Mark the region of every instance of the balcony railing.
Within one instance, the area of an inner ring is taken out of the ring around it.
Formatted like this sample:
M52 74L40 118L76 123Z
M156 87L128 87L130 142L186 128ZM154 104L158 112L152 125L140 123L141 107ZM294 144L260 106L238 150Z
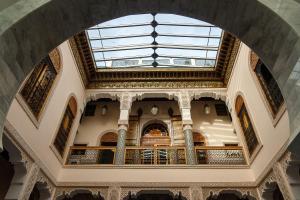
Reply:
M126 147L125 152L125 165L186 165L186 151L184 147ZM195 156L196 156L198 165L213 165L217 166L240 165L246 165L247 163L244 155L243 148L238 146L236 147L207 146L206 146L200 147L195 147ZM116 149L115 147L72 147L71 146L66 165L97 165L114 164L114 161Z
M69 165L97 165L102 164L100 165L107 164L114 164L114 160L116 148L114 147L70 147L70 149L68 159L66 164Z
M202 146L204 147L198 146L200 147L195 147L196 156L198 165L199 164L214 165L245 165L246 163L245 157L244 155L243 148L239 146L230 147L216 146Z
M186 159L185 148L183 147L127 147L126 149L125 160L125 164L134 165L138 164L143 165L161 165L178 164L183 165L181 164L186 164Z

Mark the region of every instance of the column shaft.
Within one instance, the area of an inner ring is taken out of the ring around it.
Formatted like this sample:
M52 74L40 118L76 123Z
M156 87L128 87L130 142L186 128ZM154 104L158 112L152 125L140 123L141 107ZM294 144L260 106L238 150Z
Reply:
M186 156L187 164L190 165L196 165L197 162L195 156L195 151L193 139L193 135L191 127L191 125L184 125L184 130L183 128L185 139L186 152Z
M123 125L119 127L118 134L118 139L116 153L115 160L115 164L117 165L121 165L125 164L125 153L126 139L127 127L124 125Z

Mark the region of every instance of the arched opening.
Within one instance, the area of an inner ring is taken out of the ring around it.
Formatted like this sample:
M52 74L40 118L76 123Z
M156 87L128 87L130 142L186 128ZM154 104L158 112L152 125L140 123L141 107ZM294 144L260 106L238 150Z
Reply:
M255 200L257 199L253 197L249 194L244 194L244 196L241 192L234 190L224 190L219 193L220 194L215 194L215 195L211 192L210 196L206 199L209 200Z
M105 133L101 138L100 141L100 145L103 146L117 146L117 143L118 137L117 133L111 132L107 132L109 133Z
M180 191L179 194L174 195L173 192L166 190L143 190L138 192L137 191L136 195L131 194L131 192L127 193L129 194L122 200L186 200L186 199L182 194Z
M281 192L279 187L277 183L275 182L267 182L265 185L264 192L263 190L262 196L264 199L269 200L284 200L284 198L282 192Z
M77 102L75 98L76 97L71 96L66 107L63 117L54 141L54 146L60 156L63 157L65 153L66 147L69 137L72 126L77 113Z
M34 187L31 193L30 192L29 200L50 200L51 196L51 194L48 188L46 183L37 182L34 186Z
M99 191L98 194L92 194L90 191L86 190L76 190L74 191L73 191L69 194L65 194L61 196L58 197L57 200L104 200L104 199L100 193Z
M239 120L241 129L244 134L247 150L249 154L250 160L254 157L252 156L257 153L260 143L255 131L247 109L243 98L240 94L236 99L235 106L235 108L236 114Z
M253 70L263 91L265 97L268 103L268 105L271 111L273 118L276 118L276 116L280 110L284 103L284 99L282 95L281 91L275 79L269 70L259 57L252 51L251 50L250 57L250 63Z
M105 134L101 137L100 142L101 146L106 146L113 147L117 146L118 136L117 134L113 132L110 132ZM112 164L114 161L114 155L115 155L113 150L109 149L103 149L103 150L99 152L99 163L104 164Z
M166 125L162 122L156 121L158 122L151 123L147 125L143 128L141 142L141 146L170 146L171 142L168 129Z
M50 54L40 61L38 65L36 65L24 84L20 90L20 94L22 98L25 102L36 119L38 120L48 97L55 81L61 69L61 60L60 55L58 49L54 49Z
M2 198L0 198L1 199L19 199L19 194L21 193L22 187L19 186L23 186L26 178L27 170L25 166L25 162L22 158L20 150L16 147L12 141L5 135L4 136L4 145L5 151L1 153L1 155L0 159L1 163L0 168L1 168L0 173L1 174L0 179L0 194Z
M14 171L14 167L12 163L10 161L10 156L8 151L4 148L4 149L0 154L0 193L0 199L4 199L6 194L7 193L10 186L15 172Z

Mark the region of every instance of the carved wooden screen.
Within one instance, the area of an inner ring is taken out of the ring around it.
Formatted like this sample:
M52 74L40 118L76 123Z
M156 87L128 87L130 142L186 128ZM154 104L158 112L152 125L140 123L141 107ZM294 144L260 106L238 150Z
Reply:
M57 72L49 56L48 56L42 60L35 68L26 82L24 86L21 91L21 94L23 98L26 102L29 107L36 118L38 118L52 85L56 77L57 73Z
M256 75L264 92L268 102L272 111L273 116L275 117L284 101L284 99L282 95L279 87L276 81L272 75L263 62L259 59L254 59L255 57L259 58L254 54L251 54L252 59L251 59L253 63L251 64L254 69Z
M183 131L182 121L181 116L173 116L172 119L173 136L174 141L174 145L183 146L185 145L185 143Z
M72 96L68 104L62 120L59 128L58 132L54 141L54 145L56 149L61 156L63 156L67 142L70 132L73 122L74 118L76 115L77 107L74 106L78 105L76 103L76 101Z
M136 146L137 144L137 140L139 124L139 117L137 116L130 116L129 119L129 125L126 137L126 146Z
M236 102L236 108L237 116L238 116L245 139L248 151L251 157L253 153L258 146L259 143L254 130L253 127L252 123L248 114L248 112L245 105L243 100L241 96L238 96Z

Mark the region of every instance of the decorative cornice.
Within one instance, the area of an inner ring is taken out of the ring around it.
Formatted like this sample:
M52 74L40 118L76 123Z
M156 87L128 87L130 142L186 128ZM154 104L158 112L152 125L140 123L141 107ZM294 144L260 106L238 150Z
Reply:
M160 89L164 89L187 88L223 88L224 86L223 82L219 81L186 81L174 82L168 81L154 82L148 81L146 82L91 82L88 86L89 89L119 89L123 88L127 89L136 88Z
M240 39L234 38L234 42L231 43L231 52L232 53L228 54L228 63L226 69L224 71L224 76L223 74L224 80L224 84L226 87L228 83L231 76L232 71L235 63L238 52L240 47L241 41L239 40Z
M106 69L100 70L95 68L92 55L90 49L85 32L81 32L70 39L69 43L81 75L83 81L88 89L127 88L125 89L138 88L147 88L151 89L156 88L223 88L227 85L238 51L241 42L229 33L224 32L218 56L218 60L215 68L164 68L136 69L134 68L130 69L126 68Z

